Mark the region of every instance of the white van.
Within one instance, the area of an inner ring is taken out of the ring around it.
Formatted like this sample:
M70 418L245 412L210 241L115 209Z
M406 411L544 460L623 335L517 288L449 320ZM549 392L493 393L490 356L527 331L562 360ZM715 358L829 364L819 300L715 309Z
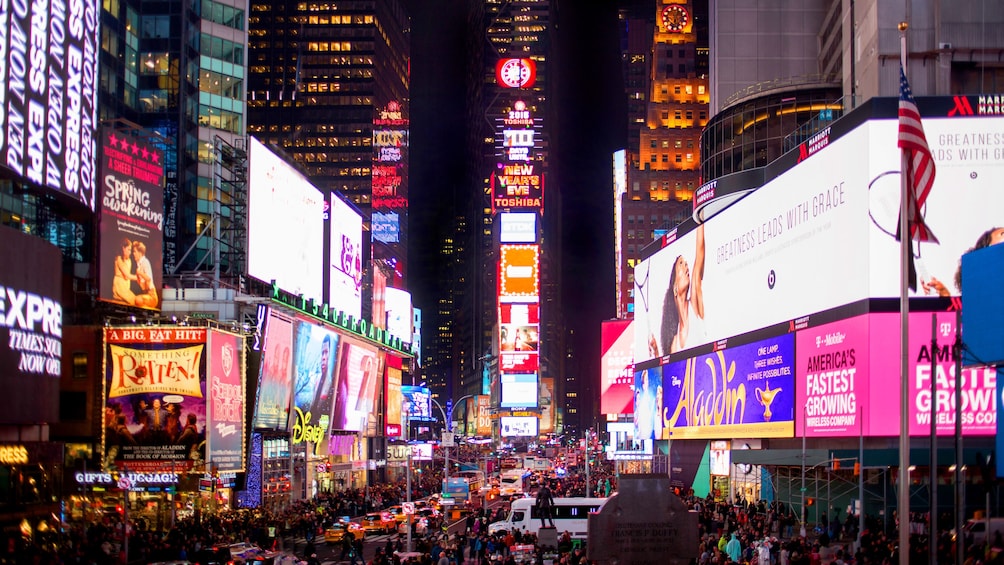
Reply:
M963 527L966 539L972 536L973 542L977 545L982 545L987 538L988 530L991 542L998 531L1004 539L1004 517L993 517L988 519L973 520L968 520ZM989 528L987 527L989 520Z
M608 498L554 498L554 505L552 512L555 529L559 535L567 531L573 539L583 539L587 538L588 522L588 514L598 512L606 502ZM489 534L500 532L519 531L535 534L539 533L541 522L536 505L536 498L520 498L513 501L508 517L504 520L490 524L488 528Z

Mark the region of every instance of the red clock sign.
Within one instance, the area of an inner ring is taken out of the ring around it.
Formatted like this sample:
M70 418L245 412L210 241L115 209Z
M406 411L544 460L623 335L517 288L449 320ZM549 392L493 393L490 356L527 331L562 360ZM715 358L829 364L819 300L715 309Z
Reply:
M534 85L536 74L536 66L534 60L527 58L510 58L499 60L496 66L496 79L498 85L507 88L528 88Z

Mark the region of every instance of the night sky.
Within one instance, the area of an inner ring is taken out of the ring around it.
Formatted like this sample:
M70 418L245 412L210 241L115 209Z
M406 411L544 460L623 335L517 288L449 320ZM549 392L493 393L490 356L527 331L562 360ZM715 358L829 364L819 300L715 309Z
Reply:
M555 172L563 193L564 243L562 291L568 326L576 332L573 342L582 383L593 383L599 373L600 321L614 317L613 215L611 154L624 146L626 135L626 108L621 77L616 2L592 2L558 0L558 76ZM454 192L464 189L463 137L464 109L464 21L460 3L437 0L405 0L412 16L410 192L410 246L434 246L440 241L455 199ZM438 297L432 283L436 266L426 253L410 252L409 281L418 308L432 309ZM596 395L595 387L582 393Z

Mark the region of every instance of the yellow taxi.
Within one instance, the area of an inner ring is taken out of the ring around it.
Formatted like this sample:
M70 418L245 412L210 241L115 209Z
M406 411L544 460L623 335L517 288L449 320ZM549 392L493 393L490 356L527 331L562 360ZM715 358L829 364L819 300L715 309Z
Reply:
M364 538L365 534L363 528L358 524L354 522L340 521L328 527L324 533L325 542L330 544L342 542L345 537L349 536L352 540Z
M397 526L397 522L393 515L388 512L372 512L367 514L360 520L363 531L368 534L373 533L383 533L387 534L394 533Z
M407 517L404 512L403 506L399 505L393 505L384 511L392 515L397 523L400 524L405 522Z

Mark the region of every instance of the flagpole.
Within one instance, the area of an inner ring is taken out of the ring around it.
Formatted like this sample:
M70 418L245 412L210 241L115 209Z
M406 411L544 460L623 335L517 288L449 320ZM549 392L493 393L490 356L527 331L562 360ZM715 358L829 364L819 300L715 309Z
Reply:
M911 235L908 230L907 220L908 196L908 171L907 152L901 149L901 186L899 224L900 244L900 328L901 380L899 457L899 485L898 514L899 520L898 529L899 565L909 565L910 491L910 477L909 404L908 349L909 327L908 276L908 255L911 251ZM907 47L905 34L909 24L905 21L899 23L901 55L901 64L905 73Z

